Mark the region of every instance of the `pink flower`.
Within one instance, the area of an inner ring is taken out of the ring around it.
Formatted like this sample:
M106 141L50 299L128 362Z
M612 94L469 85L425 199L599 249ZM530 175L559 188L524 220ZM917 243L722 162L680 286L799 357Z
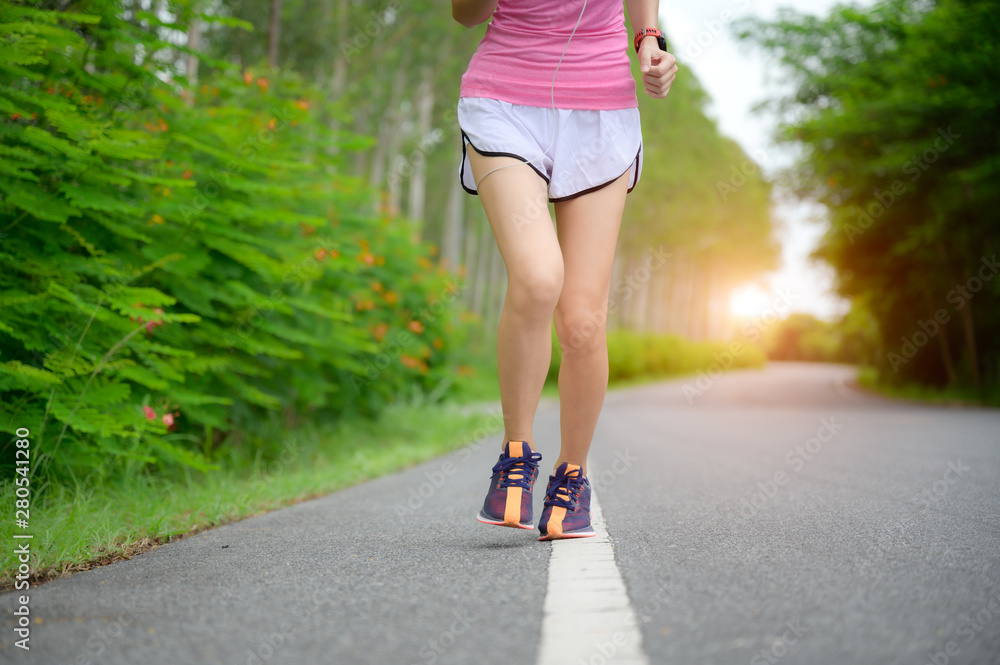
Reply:
M155 320L151 320L146 324L147 336L152 332L153 328L160 325L164 325L162 318ZM161 314L164 312L161 308L154 308L154 313ZM139 322L142 322L141 318Z
M143 407L143 410L147 419L151 421L156 419L156 414L154 410L149 406L147 405Z
M175 424L174 415L168 412L162 416L162 420L165 426L170 430L175 429Z

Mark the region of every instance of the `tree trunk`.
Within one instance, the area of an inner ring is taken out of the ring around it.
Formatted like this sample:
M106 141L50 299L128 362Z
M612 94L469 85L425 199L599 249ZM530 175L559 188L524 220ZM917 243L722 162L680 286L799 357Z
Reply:
M643 283L637 282L638 286L637 292L633 297L637 300L635 329L644 332L649 332L650 312L650 284L648 280ZM644 265L644 253L639 252L633 265L632 275L635 276L638 268Z
M271 0L270 11L270 19L268 41L268 62L271 69L273 70L278 68L279 54L279 46L281 26L281 18L282 0Z
M966 300L964 305L961 309L961 317L965 338L966 351L968 359L970 371L970 375L973 382L973 386L978 390L980 387L980 379L977 349L972 311L972 300ZM968 283L968 277L965 282Z
M466 194L462 188L457 169L452 169L451 182L441 245L441 264L446 270L455 272L460 264L461 238L463 227L464 207Z
M332 85L332 90L335 97L339 99L342 95L346 87L348 70L346 54L340 49L338 49L334 58L334 65ZM349 0L338 0L337 11L337 43L341 44L345 43L347 39Z
M201 20L196 17L193 18L189 27L187 38L187 47L192 51L196 51L200 48L201 25ZM190 53L185 55L185 73L192 88L196 85L198 74L199 58L195 55ZM189 100L189 105L193 105L193 95Z
M952 359L944 326L940 326L936 336L943 363L946 371L949 386L954 386L957 381L956 370ZM934 307L931 298L929 288L924 288L922 292L925 303L930 314L929 320L934 318Z
M478 247L476 253L476 263L473 267L475 276L473 286L473 311L485 318L484 314L486 309L485 299L486 291L486 284L488 277L488 265L490 246L493 239L491 234L481 227L478 242Z
M413 243L419 242L420 232L425 214L427 162L427 158L425 142L431 131L433 109L434 105L434 92L432 84L433 71L431 67L425 65L422 70L421 81L418 93L417 110L418 121L417 128L417 139L418 143L412 159L412 168L409 183L408 217L413 223Z
M334 50L329 56L332 63L332 72L323 71L316 77L321 80L329 75L331 95L332 99L339 99L342 95L346 86L348 67L347 59L344 49L340 47L346 43L348 35L349 13L350 0L336 0L336 12L334 17L331 4L335 0L323 0L322 13L324 29L334 36L333 46ZM333 23L331 27L331 17Z
M392 85L388 107L382 121L376 129L377 139L372 161L369 181L376 194L375 209L380 209L384 200L386 173L387 169L395 168L393 161L398 153L399 131L399 108L401 99L403 83L403 67L397 70ZM398 174L390 172L390 181L398 179Z
M488 281L489 298L487 300L487 313L488 329L492 330L498 327L500 314L502 306L504 293L504 277L505 271L500 253L495 243L490 243L490 265Z
M464 249L459 265L464 268L464 272L466 283L466 287L464 297L464 302L467 308L473 311L475 254L478 238L477 230L481 232L481 226L478 215L473 215L473 227L464 229Z

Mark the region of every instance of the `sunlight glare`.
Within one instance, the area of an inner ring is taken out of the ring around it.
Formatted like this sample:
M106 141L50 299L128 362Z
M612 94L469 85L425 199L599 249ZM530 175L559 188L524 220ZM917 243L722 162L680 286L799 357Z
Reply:
M733 291L730 298L730 311L734 316L742 318L749 318L763 313L770 306L770 300L768 294L755 284L751 284L739 288Z

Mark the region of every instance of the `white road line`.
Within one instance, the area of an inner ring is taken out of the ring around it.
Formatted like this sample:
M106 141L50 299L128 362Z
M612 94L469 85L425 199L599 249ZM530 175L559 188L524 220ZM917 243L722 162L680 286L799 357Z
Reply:
M557 540L552 542L540 646L536 665L649 665L649 660L643 650L637 616L629 601L624 581L617 567L601 509L595 493L592 497L592 524L597 534L594 538Z

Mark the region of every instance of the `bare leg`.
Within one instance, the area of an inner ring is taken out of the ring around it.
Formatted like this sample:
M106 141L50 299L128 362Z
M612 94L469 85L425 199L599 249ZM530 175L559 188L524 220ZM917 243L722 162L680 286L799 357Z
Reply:
M555 204L559 243L562 250L565 269L565 281L555 312L555 322L562 355L558 382L560 398L561 448L556 467L564 462L581 465L583 474L587 475L587 457L606 392L609 372L606 325L612 266L625 203L629 174L626 173L615 182L591 193Z
M498 329L497 356L500 391L505 429L504 440L527 441L535 448L532 435L532 425L551 358L551 327L553 312L563 284L563 259L555 229L548 211L546 183L532 168L511 157L484 157L469 146L468 153L473 173L479 183L478 191L507 270L508 287ZM483 174L498 166L512 163L518 165L496 171L479 181Z

